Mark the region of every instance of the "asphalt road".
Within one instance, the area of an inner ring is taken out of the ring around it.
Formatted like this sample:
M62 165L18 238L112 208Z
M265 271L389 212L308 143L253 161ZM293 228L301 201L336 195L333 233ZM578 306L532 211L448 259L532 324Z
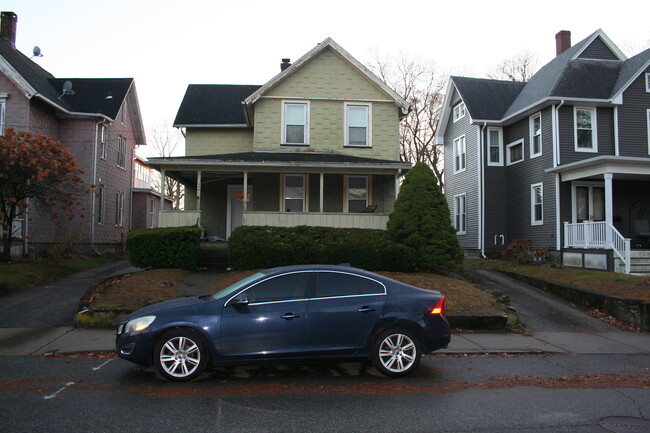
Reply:
M606 432L597 423L607 416L650 417L650 355L539 356L428 356L414 375L400 379L385 378L373 369L357 363L266 367L218 368L190 383L171 383L163 381L150 369L142 369L120 359L33 358L0 358L0 431L79 432L97 431L166 432L499 432L564 432L581 433Z

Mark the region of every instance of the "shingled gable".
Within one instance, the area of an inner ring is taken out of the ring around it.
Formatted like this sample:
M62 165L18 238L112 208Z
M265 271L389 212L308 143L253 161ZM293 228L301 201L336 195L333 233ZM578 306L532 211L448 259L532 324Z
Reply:
M370 81L374 84L390 97L401 110L402 115L406 115L409 110L409 103L405 100L367 68L353 57L333 40L331 38L327 38L295 62L289 67L278 74L252 94L246 98L244 102L248 106L253 104L269 91L292 75L307 63L327 49L332 50L348 62Z

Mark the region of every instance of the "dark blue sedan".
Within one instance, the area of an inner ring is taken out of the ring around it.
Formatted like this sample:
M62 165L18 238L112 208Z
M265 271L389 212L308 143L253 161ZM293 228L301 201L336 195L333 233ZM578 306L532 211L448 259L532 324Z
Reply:
M177 299L145 307L127 316L117 330L116 349L122 358L144 366L155 364L163 378L175 381L190 380L200 375L208 365L233 365L302 362L317 360L370 359L376 368L385 375L395 377L410 374L418 365L422 354L446 347L450 340L450 327L444 316L444 296L438 291L420 289L370 272L345 266L312 265L275 268L256 273L210 296Z

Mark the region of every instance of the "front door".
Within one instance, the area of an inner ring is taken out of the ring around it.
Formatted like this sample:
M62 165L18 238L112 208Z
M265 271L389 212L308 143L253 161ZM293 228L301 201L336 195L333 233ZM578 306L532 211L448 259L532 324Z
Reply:
M573 222L596 221L605 221L605 192L604 187L598 184L576 184L574 187L574 207L573 211L574 215Z
M253 190L252 186L248 185L246 198L244 196L244 189L243 185L229 185L228 190L227 222L227 236L228 238L234 229L242 225L243 221L244 203L244 199L246 199L246 209L249 211L253 210Z

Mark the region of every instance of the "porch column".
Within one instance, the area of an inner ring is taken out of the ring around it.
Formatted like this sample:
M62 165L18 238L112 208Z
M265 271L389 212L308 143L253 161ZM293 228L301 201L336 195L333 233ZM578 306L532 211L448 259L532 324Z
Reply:
M158 214L158 227L162 227L162 217L163 219L162 212L161 212L164 208L164 201L165 181L165 177L166 177L164 168L161 168L160 173L161 173L160 180L160 190L161 210Z
M320 213L323 213L324 203L324 173L320 173L320 194L319 201L320 205L319 210L320 208Z
M197 194L196 205L198 213L197 224L200 228L201 224L201 191L202 175L202 171L198 170L200 171L197 171Z
M243 210L246 211L247 209L247 201L248 196L247 191L248 185L248 181L247 176L248 178L248 172L244 170L243 175L243 200L242 198L243 206Z
M607 244L611 244L612 241L611 230L608 228L613 227L613 173L604 173L605 189L605 220L607 224L606 235Z

